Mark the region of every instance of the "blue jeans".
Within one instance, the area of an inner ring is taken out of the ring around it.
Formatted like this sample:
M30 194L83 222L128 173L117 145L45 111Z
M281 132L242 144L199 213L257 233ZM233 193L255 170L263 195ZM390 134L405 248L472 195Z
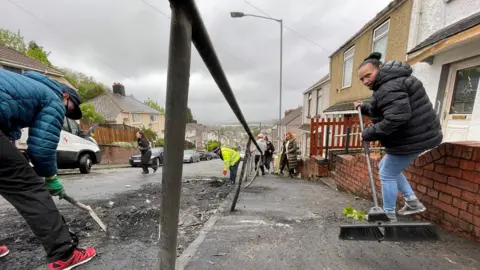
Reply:
M241 160L237 161L238 162L234 164L236 165L230 166L229 171L230 169L230 181L231 179L232 183L235 183L238 169L240 161Z
M412 200L417 199L411 187L406 178L402 172L411 164L420 153L413 153L415 154L401 155L394 155L386 154L379 164L379 174L382 185L383 208L386 213L395 213L398 191L400 191L406 200Z

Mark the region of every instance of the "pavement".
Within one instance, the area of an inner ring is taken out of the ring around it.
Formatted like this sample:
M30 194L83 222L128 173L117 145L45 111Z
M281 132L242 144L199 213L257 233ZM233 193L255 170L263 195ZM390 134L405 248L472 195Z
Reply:
M366 210L371 207L371 203L363 200L359 200L334 190L327 186L302 180L282 178L270 175L258 179L248 188L242 188L235 212L221 216L216 223L204 235L200 244L192 250L187 249L178 260L183 262L186 270L243 269L290 269L340 269L344 270L375 269L398 269L421 270L480 269L480 251L479 244L446 232L441 231L441 239L437 242L417 242L411 243L342 241L338 239L340 224L348 221L342 214L342 208L350 205L359 210Z

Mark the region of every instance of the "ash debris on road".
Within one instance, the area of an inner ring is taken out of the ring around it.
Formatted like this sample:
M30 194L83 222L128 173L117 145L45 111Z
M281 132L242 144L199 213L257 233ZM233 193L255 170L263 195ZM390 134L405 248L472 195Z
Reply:
M121 249L123 244L132 241L139 241L147 245L154 245L158 243L159 235L159 226L161 195L161 184L146 184L141 189L133 191L126 188L127 191L107 200L86 201L82 202L91 206L107 226L108 233L103 232L89 215L71 206L59 206L60 211L66 220L72 232L76 233L80 239L80 247L95 246L100 257L104 251L111 252L116 245ZM203 178L184 178L182 188L177 248L177 255L181 254L185 249L196 237L203 224L216 212L221 203L234 187L227 184L229 182L215 177ZM9 246L10 254L0 260L1 269L34 269L46 265L45 252L22 217L14 209L0 213L0 244Z

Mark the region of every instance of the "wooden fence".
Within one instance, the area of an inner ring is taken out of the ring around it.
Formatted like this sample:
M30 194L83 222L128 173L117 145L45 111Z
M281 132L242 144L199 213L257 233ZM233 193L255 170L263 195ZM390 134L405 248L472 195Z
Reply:
M98 144L110 144L114 142L131 142L136 141L136 130L128 129L117 129L101 127L94 127L94 138ZM90 127L87 125L81 125L81 129L87 131Z
M360 137L361 131L358 116L347 116L340 118L315 118L311 119L310 142L310 156L322 156L326 157L328 150L336 150L343 149L347 151L350 149L357 149L362 148L362 143ZM371 123L368 118L364 117L363 121L366 129ZM376 148L380 147L380 143L376 142L369 145Z

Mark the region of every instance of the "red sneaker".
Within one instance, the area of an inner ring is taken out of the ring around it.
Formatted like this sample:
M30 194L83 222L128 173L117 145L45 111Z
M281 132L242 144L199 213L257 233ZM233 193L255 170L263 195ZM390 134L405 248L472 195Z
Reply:
M0 246L0 258L5 256L9 254L9 249L5 246Z
M81 265L91 260L96 254L96 252L94 248L88 248L84 249L75 249L72 256L68 260L64 261L60 260L53 262L48 265L48 269L51 270L68 270L72 269L77 266Z

